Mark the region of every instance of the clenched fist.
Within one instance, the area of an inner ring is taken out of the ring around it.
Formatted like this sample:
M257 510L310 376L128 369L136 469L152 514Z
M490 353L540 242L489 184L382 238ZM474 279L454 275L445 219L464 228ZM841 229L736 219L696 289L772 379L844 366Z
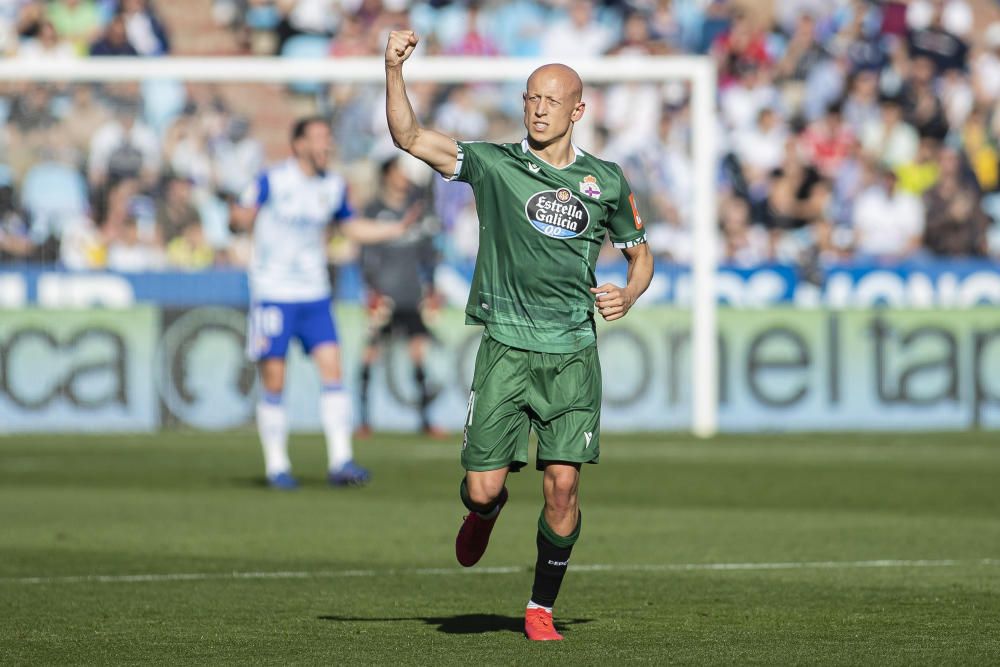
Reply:
M410 56L419 40L418 36L412 30L402 30L400 31L392 31L389 36L385 56L385 63L387 68L396 68L401 67L402 63Z

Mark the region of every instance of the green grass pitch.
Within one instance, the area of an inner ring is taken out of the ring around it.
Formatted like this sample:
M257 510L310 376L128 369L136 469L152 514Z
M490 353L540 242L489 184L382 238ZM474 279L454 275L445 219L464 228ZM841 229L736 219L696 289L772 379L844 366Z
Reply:
M980 665L1000 663L1000 436L993 434L854 435L724 437L706 443L675 435L604 436L602 465L584 467L581 494L585 523L555 613L567 641L533 645L521 635L522 612L529 594L541 476L531 468L510 478L511 495L482 563L466 572L454 562L453 541L464 511L458 499L458 440L442 443L388 433L357 445L358 460L374 470L374 483L367 489L329 489L323 484L324 450L319 436L293 437L292 457L304 488L291 494L264 488L256 436L249 431L221 434L172 433L153 436L11 436L0 439L0 664L190 664L463 665L776 664Z

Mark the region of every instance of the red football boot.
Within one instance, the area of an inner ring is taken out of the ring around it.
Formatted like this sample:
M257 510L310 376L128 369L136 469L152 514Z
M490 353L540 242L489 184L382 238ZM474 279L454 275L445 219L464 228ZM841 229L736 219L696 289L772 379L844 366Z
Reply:
M492 519L482 519L477 512L471 512L465 517L456 539L456 554L458 562L465 567L471 567L479 561L485 552L492 531L500 510L508 500L508 493L506 487L504 487L498 500L498 512Z
M543 641L562 640L563 636L556 631L554 627L551 613L541 608L530 608L526 610L525 621L525 633L528 639L534 641Z

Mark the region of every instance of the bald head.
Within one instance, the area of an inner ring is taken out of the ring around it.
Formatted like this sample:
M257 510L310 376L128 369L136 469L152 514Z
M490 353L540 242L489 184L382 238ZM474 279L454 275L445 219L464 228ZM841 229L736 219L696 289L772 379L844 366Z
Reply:
M565 100L571 104L581 101L583 84L581 79L575 70L565 65L555 63L541 66L530 75L526 84L529 90L542 88L561 91Z
M574 123L581 119L586 105L582 100L582 83L580 77L573 69L561 64L547 64L535 70L528 79L524 96L524 121L528 134L529 143L535 150L547 150L551 146L556 146L556 151L560 156L549 155L554 160L561 160L573 155L571 148L571 136Z

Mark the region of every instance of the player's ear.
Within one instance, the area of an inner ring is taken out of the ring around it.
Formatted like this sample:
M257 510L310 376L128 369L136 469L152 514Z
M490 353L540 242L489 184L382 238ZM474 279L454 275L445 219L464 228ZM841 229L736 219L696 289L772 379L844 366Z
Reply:
M583 117L585 110L586 103L581 100L576 106L571 114L571 119L574 123L578 121Z

